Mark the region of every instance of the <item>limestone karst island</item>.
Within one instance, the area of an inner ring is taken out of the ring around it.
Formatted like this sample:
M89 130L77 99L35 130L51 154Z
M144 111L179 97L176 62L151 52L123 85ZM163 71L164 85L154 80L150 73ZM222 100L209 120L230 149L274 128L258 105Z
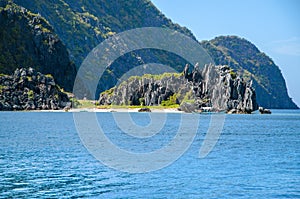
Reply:
M209 63L200 70L174 54L157 50L139 50L124 55L113 63L105 72L99 82L95 98L83 100L84 96L73 96L72 91L77 71L87 54L98 44L108 38L120 32L134 28L154 26L172 29L184 34L196 41L190 30L173 23L156 9L150 1L140 1L138 6L131 6L121 5L120 10L116 11L111 6L104 9L98 6L85 5L83 10L82 2L73 2L68 5L56 1L56 9L52 9L52 2L46 2L42 5L39 1L1 0L0 5L1 40L0 47L0 110L10 111L33 110L55 110L89 106L96 108L108 108L113 105L121 107L140 106L149 108L175 108L181 111L190 112L213 111L235 113L251 113L261 107L268 109L293 109L298 108L288 95L285 81L278 66L264 53L259 51L255 45L245 39L235 36L220 36L208 41L198 41L201 45L213 59L214 65ZM154 76L147 74L143 76L130 78L117 87L116 84L124 73L141 64L153 61L167 65L177 70L177 74L163 74ZM147 13L147 20L142 20L139 16L143 13ZM100 2L110 5L106 0ZM125 20L129 15L132 20ZM63 9L66 5L70 9Z
M265 199L300 198L300 112L299 73L300 57L299 0L82 0L0 0L0 199L47 198L161 199L170 198Z

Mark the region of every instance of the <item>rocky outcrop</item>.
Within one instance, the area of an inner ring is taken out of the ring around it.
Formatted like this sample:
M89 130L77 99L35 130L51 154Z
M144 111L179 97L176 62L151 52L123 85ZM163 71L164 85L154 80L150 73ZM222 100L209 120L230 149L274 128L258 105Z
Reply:
M204 68L202 75L203 79L202 84L202 88L198 95L204 95L208 99L210 99L210 104L213 109L220 110L224 110L228 111L234 109L241 113L250 113L253 111L259 109L256 100L256 94L251 82L246 82L239 76L234 72L227 66L222 66L216 67L212 65L209 65Z
M231 68L239 72L244 79L253 81L253 86L256 90L258 103L263 107L272 108L297 109L297 106L288 95L286 84L283 76L278 66L274 63L272 59L262 52L253 44L245 39L235 36L219 36L212 40L208 41L203 41L202 45L207 51L217 65L227 65Z
M259 107L259 110L260 114L271 114L271 110L263 108L264 107Z
M0 111L25 110L55 110L62 109L70 104L67 94L63 93L59 87L55 82L53 77L50 75L45 75L38 72L31 68L27 69L23 68L21 69L17 69L12 76L4 75L0 75Z
M0 73L11 74L19 67L26 68L30 67L44 74L50 74L54 76L58 84L68 91L72 91L74 81L76 74L76 68L69 58L69 54L65 46L54 32L52 26L39 14L33 13L26 9L15 4L10 1L0 1L0 27L1 25L0 34Z
M118 86L102 93L100 96L99 103L102 104L130 105L138 105L142 104L148 106L153 106L158 105L167 100L176 93L178 94L182 93L186 93L189 89L188 87L185 88L184 86L187 82L183 76L175 74L165 74L159 79L155 76L145 76L141 77L135 76L130 78L127 81L123 82Z
M165 74L158 76L145 75L142 77L132 77L118 86L100 94L99 104L134 105L138 105L142 104L147 106L151 106L169 104L181 104L181 110L188 112L192 112L201 110L222 111L228 111L234 109L238 110L239 113L250 113L258 108L255 91L252 86L251 82L246 82L229 68L228 66L222 66L206 65L202 71L196 65L191 73L189 70L189 65L186 65L182 74Z
M152 111L148 108L142 108L137 111L139 112L150 112Z

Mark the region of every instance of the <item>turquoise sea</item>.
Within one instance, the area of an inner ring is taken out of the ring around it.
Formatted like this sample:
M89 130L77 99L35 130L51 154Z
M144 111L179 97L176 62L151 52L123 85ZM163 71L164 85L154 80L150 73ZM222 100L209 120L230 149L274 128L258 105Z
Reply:
M135 174L118 171L105 166L93 157L83 145L76 130L72 113L20 112L0 112L0 198L143 198L300 198L300 110L272 110L274 114L268 115L253 114L249 115L226 115L224 127L219 140L210 154L202 159L197 157L212 115L201 115L196 136L190 148L179 159L169 166L153 172ZM167 115L167 122L160 133L148 138L132 138L121 131L114 122L112 113L97 113L97 118L102 125L108 138L115 144L127 150L139 152L149 152L161 148L173 138L178 128L181 114L175 113ZM132 120L139 125L147 125L149 118L148 113L131 113ZM190 132L187 125L186 132Z

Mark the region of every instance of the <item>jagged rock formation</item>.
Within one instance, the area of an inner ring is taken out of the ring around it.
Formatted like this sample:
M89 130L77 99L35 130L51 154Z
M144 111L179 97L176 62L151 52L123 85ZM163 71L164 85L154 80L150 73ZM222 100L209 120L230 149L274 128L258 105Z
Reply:
M261 106L269 108L282 108L291 109L298 108L297 106L288 95L286 84L282 74L278 66L273 61L273 60L264 53L260 52L256 46L247 40L234 36L221 36L211 40L202 42L202 44L207 50L217 65L227 65L237 71L244 79L253 81L253 86L257 93L257 101Z
M24 68L20 69L16 69L12 76L6 75L0 75L0 111L25 110L56 110L64 108L70 101L67 94L63 93L59 87L55 82L53 77L50 75L44 75L38 72L31 68L27 69Z
M0 73L8 74L12 74L16 68L21 67L27 68L31 67L39 71L44 74L49 74L53 75L58 83L66 90L70 91L72 90L76 72L76 66L69 60L69 55L65 46L54 32L51 26L41 15L32 13L26 9L19 6L11 2L7 3L0 2L0 27L1 25L0 34Z
M157 79L156 76L149 75L149 76L146 75L142 77L133 76L126 81L121 83L119 86L111 89L100 94L99 104L105 104L128 105L139 105L142 103L147 106L151 106L158 105L167 100L176 93L184 93L188 92L189 88L181 85L186 85L187 81L182 75L174 74L169 74L165 73L161 78Z
M258 108L255 91L252 86L251 82L247 83L235 73L227 66L220 66L206 65L202 71L196 66L190 74L189 71L189 65L186 66L182 74L164 74L161 76L144 75L143 77L132 77L118 86L104 92L100 95L99 104L134 105L140 105L141 103L147 106L153 106L162 104L167 101L172 101L177 104L181 104L183 111L190 112L210 107L211 111L227 111L235 109L239 113L250 113Z

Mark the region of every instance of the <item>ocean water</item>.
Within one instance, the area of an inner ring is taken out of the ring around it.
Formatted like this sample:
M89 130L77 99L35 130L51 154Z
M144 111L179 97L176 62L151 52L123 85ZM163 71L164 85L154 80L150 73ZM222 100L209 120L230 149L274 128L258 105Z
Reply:
M273 115L226 115L224 127L217 143L212 151L204 158L198 158L199 150L211 120L211 115L201 115L196 136L191 146L177 161L166 167L156 171L138 174L123 172L107 167L94 158L83 145L76 130L72 113L16 112L0 112L0 198L77 198L81 197L92 198L300 198L300 110L273 110ZM172 140L177 131L181 118L181 114L167 114L167 119L165 125L159 133L150 138L133 138L123 132L114 122L113 113L97 113L97 117L109 139L115 144L126 150L141 153L147 153L160 148ZM149 113L132 113L131 118L137 124L145 127L149 122ZM190 133L188 125L185 132Z

